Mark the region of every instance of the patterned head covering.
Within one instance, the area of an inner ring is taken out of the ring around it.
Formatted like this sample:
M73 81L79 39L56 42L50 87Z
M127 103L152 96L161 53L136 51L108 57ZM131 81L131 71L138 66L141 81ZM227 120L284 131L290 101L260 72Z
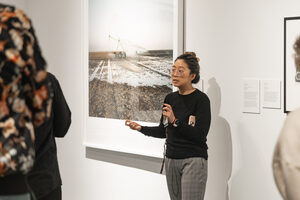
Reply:
M52 104L52 91L46 80L46 63L42 56L31 22L25 14L20 10L11 6L0 4L0 176L3 176L14 173L27 173L33 164L34 158L34 128L40 125L49 118Z

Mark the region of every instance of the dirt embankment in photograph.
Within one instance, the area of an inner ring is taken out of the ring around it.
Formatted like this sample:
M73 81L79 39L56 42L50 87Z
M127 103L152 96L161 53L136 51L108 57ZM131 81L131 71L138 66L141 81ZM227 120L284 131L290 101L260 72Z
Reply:
M111 84L105 81L101 81L97 79L95 79L89 83L89 116L94 117L100 117L118 119L128 119L138 121L159 122L161 115L161 110L164 99L166 95L173 91L167 86L142 86L136 87L130 86L126 84L121 84L115 83Z

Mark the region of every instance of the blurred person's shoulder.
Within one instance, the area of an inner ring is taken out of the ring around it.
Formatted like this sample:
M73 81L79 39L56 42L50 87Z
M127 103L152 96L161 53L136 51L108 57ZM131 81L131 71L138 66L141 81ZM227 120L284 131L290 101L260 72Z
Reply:
M52 85L53 83L53 87L57 87L56 86L58 83L58 81L55 75L49 72L47 72L47 79Z
M55 75L50 72L47 72L47 78L50 80L54 79L55 81L56 79Z
M287 117L287 121L291 121L290 122L298 124L299 128L300 126L300 122L299 124L300 118L300 107L288 113Z
M298 108L288 113L282 129L281 131L280 140L290 140L287 138L293 138L295 139L299 137L300 127L300 122L299 124L300 116L300 108Z
M289 116L290 114L295 115L300 115L300 107L296 109L291 112L290 112Z

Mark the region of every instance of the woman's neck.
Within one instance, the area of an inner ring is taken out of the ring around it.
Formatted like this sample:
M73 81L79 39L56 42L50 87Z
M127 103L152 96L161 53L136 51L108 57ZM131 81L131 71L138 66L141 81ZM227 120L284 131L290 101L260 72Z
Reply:
M179 94L183 95L187 95L195 91L195 88L192 87L192 85L190 85L186 86L178 87L179 91Z

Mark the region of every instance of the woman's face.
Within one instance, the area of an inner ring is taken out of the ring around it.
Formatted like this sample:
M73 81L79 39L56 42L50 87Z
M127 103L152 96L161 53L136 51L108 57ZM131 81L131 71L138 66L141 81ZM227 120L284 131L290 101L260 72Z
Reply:
M300 38L297 38L297 39L294 45L295 55L295 63L296 69L299 73L300 71Z
M196 75L194 74L190 74L191 71L190 70L188 66L183 59L178 59L174 64L171 70L172 84L176 87L180 87L185 86L191 84L192 80L194 79Z
M295 57L295 61L296 71L300 72L300 55L296 54Z

